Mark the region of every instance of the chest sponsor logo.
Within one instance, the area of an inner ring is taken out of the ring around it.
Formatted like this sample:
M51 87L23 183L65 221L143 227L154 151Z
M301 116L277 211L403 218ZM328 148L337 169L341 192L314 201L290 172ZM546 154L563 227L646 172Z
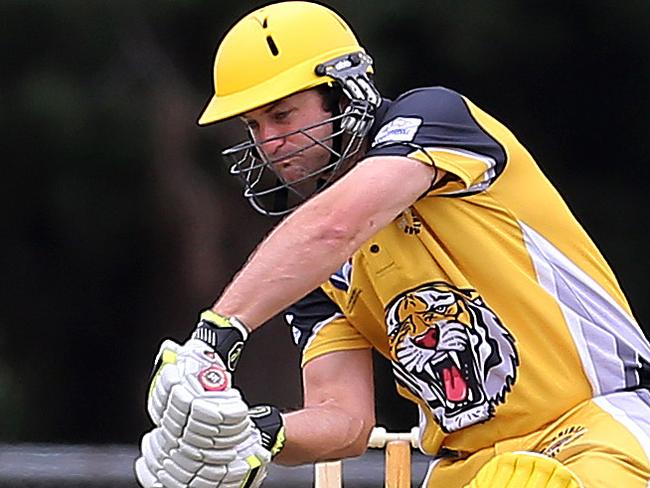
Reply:
M385 142L399 142L412 141L414 138L422 122L422 118L410 117L398 117L381 127L372 143L372 147Z
M443 282L433 282L403 293L393 300L386 309L386 321L394 374L398 383L425 401L442 430L449 433L493 418L496 405L503 403L516 380L519 361L514 338L475 290L458 288Z

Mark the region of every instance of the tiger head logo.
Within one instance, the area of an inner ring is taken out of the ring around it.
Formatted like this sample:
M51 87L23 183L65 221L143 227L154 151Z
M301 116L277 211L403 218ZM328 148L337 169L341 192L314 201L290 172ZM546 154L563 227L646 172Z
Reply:
M457 288L443 282L434 282L401 294L387 308L386 317L393 368L397 382L425 401L444 432L453 432L465 427L488 420L494 415L495 406L502 402L515 382L519 361L514 339L497 316L484 302L475 290Z

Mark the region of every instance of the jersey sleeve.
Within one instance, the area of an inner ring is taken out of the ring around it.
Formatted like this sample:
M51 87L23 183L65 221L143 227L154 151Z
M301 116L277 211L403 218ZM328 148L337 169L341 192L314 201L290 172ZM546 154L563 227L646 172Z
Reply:
M381 156L401 156L410 157L444 170L447 174L429 193L452 196L465 196L485 191L505 169L507 155L502 145L481 126L474 116L466 99L454 91L440 87L413 89L392 102L370 135L372 142L366 157Z
M285 311L284 317L292 332L294 343L300 348L302 357L301 363L302 367L309 361L317 357L330 352L371 348L370 344L348 321L338 307L321 288L317 288Z

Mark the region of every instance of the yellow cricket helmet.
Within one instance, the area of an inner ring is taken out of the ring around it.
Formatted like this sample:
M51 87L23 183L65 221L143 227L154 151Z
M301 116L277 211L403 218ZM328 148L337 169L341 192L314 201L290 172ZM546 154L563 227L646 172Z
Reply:
M351 53L365 53L351 29L340 16L331 10L319 4L303 1L287 1L266 6L250 13L235 24L227 33L219 46L214 63L214 94L197 122L201 125L211 124L255 109L300 91L335 80L323 72L317 75L315 68L321 64Z

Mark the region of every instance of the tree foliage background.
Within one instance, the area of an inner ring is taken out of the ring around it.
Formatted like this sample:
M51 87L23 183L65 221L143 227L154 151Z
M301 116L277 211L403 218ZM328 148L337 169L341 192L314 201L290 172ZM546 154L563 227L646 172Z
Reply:
M0 0L0 132L2 139L3 274L0 313L0 441L133 442L148 425L143 406L148 374L161 337L185 338L192 328L200 310L211 303L274 222L250 210L219 157L219 150L239 134L236 123L199 129L194 122L211 93L212 59L218 41L235 20L264 2L224 0L141 0L136 2L85 0ZM415 86L444 85L460 91L508 125L527 146L570 205L614 269L642 325L650 319L646 285L649 268L647 183L650 67L650 3L646 0L606 1L428 0L324 1L347 18L376 61L378 86L388 98ZM271 401L287 409L301 405L299 363L287 329L277 320L255 334L246 351L237 380L251 402ZM378 365L379 420L397 427L412 421L411 410L393 396L387 369Z

